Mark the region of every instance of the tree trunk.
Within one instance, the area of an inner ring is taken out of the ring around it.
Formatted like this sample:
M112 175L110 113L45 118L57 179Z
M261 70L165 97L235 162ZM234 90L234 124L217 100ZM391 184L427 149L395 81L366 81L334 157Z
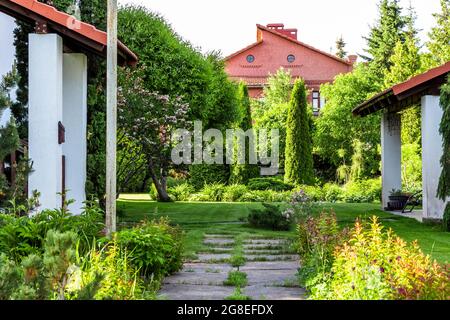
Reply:
M153 168L153 161L149 158L148 165L148 172L149 172L156 189L158 193L158 201L163 202L170 202L172 201L170 197L167 192L167 185L166 180L167 182L167 178L166 176L162 176L160 181L156 175Z
M151 177L151 176L148 171L147 171L143 180L142 183L140 190L142 192L147 192L150 190L145 190L146 184L147 186L148 181Z

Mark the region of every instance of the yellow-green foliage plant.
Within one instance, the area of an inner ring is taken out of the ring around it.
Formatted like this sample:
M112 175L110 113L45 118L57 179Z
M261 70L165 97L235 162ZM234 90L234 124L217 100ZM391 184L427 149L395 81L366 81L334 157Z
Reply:
M89 299L102 300L138 300L144 298L145 288L144 282L139 276L139 270L131 266L128 253L120 248L115 240L100 248L93 247L87 256L77 258L80 268L76 268L72 273L67 286L67 298L79 300Z
M310 298L315 299L362 300L440 300L450 299L450 269L446 266L442 266L423 253L416 242L409 244L397 236L390 230L384 231L377 218L373 217L369 225L365 225L357 221L350 235L350 239L337 248L334 254L334 261L331 271L328 275L326 281L312 288Z

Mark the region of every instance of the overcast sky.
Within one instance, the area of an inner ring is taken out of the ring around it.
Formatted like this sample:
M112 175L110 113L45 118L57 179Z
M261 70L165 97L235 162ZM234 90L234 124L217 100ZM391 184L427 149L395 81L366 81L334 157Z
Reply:
M244 47L254 42L256 37L256 24L283 23L289 28L298 28L300 40L327 52L334 51L336 38L342 35L347 43L347 50L350 54L355 53L362 53L365 43L361 36L368 35L369 26L377 19L377 0L276 0L162 0L118 0L121 5L130 3L143 5L163 15L172 25L178 34L204 51L221 50L223 54L227 55ZM0 75L8 71L12 63L13 57L12 37L13 21L0 14ZM418 16L417 26L422 30L420 35L423 43L426 39L426 34L435 22L431 14L440 11L439 0L411 0L412 5L416 8ZM409 0L401 0L401 4L405 8L409 6Z

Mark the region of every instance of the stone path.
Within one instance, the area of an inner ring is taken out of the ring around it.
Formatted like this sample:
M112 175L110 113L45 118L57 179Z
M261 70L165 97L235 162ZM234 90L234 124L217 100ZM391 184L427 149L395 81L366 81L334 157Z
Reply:
M289 249L285 240L281 239L271 239L251 238L243 241L244 254L247 261L238 271L247 273L248 285L240 289L242 293L254 300L301 300L305 298L305 291L298 286L297 273L299 266L298 256L293 254ZM211 234L205 235L204 243L208 248L208 252L198 252L198 260L185 263L181 271L165 279L159 294L161 299L178 300L222 300L234 293L235 287L222 285L228 276L229 272L238 269L232 267L228 262L233 253L233 248L235 241L233 237L228 235L221 235Z

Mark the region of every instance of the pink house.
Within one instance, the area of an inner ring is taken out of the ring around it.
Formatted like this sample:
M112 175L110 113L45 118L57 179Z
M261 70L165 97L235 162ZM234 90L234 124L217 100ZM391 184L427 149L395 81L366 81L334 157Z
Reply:
M320 84L332 82L336 75L349 72L353 69L353 64L357 61L357 56L352 55L345 60L315 48L298 40L298 29L285 29L283 24L271 24L264 26L257 24L257 41L225 58L226 71L231 79L238 81L243 81L248 84L250 96L254 98L262 97L263 89L267 84L268 75L276 73L282 67L290 71L293 78L303 78L311 92L309 97L314 113L318 114L324 103L324 99L320 97Z

